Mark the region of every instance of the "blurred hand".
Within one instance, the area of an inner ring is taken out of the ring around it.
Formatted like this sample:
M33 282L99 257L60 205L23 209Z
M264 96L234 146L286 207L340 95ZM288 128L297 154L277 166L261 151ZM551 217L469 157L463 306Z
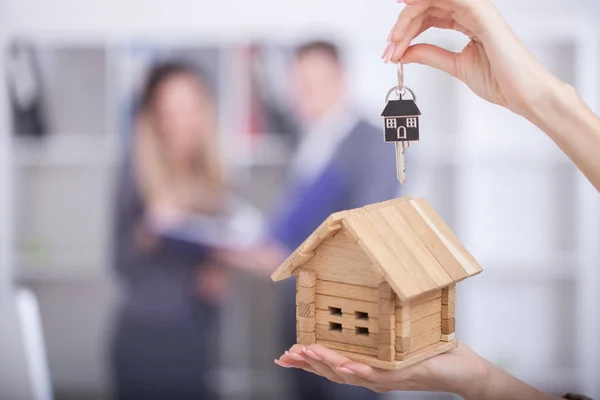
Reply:
M204 265L197 270L196 279L196 296L203 302L215 306L221 305L228 299L230 292L230 282L229 273L223 268L207 266Z
M557 80L554 76L545 70L512 31L490 0L405 0L406 6L400 14L389 38L389 44L382 57L386 61L424 64L446 72L462 81L475 93L482 98L496 104L501 105L525 117L532 113L537 99L541 98L551 89L549 83ZM454 53L431 44L418 44L410 46L411 41L431 27L460 31L472 40L460 53Z
M379 393L403 390L408 391L435 391L456 393L468 398L477 398L484 388L489 370L489 364L461 342L458 347L449 352L429 359L410 367L395 371L379 370L358 362L354 362L333 350L317 345L304 346L300 345L295 345L279 359L274 361L279 365L286 368L296 367L320 375L332 381L339 383L365 387Z
M234 268L250 272L263 277L269 277L273 272L285 259L287 255L283 248L275 244L265 244L258 247L246 250L221 250L212 254L216 261L226 264Z

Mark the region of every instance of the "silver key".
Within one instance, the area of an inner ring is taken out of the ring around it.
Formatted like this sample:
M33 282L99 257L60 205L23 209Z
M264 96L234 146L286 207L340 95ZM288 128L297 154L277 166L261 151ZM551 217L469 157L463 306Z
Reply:
M396 161L396 165L397 179L402 185L407 179L405 171L406 171L406 160L404 152L408 146L408 142L395 142Z

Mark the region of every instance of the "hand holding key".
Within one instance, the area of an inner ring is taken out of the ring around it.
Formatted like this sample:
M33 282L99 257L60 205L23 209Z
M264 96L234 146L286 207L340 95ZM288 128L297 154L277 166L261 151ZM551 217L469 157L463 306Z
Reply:
M419 116L422 114L416 104L416 96L412 90L404 86L403 79L403 64L398 62L398 85L390 90L386 96L386 106L381 114L384 118L384 138L385 142L395 142L397 177L398 181L403 184L406 180L406 161L404 153L410 141L419 141ZM400 99L390 101L390 97L395 91ZM406 92L410 92L412 99L404 99Z

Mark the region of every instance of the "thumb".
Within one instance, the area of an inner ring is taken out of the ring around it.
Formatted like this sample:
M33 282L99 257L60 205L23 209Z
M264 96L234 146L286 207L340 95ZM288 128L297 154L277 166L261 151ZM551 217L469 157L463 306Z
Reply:
M445 72L457 78L458 78L458 71L456 63L457 54L433 45L427 44L417 44L411 46L407 49L402 57L401 62L405 64L416 63L426 65Z

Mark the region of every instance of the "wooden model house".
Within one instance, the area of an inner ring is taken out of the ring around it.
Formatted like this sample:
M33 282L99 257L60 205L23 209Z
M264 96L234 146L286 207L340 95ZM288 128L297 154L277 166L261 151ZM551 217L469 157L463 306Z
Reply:
M421 113L414 100L409 99L405 100L401 99L388 101L382 113L384 120L384 139L386 142L409 141L419 141L419 117Z
M454 335L455 327L455 294L457 282L479 273L482 269L439 216L425 200L404 197L356 209L332 214L320 226L271 276L275 282L297 275L297 305L296 310L298 343L307 345L317 343L339 351L353 359L379 368L398 369L449 350L457 345Z

